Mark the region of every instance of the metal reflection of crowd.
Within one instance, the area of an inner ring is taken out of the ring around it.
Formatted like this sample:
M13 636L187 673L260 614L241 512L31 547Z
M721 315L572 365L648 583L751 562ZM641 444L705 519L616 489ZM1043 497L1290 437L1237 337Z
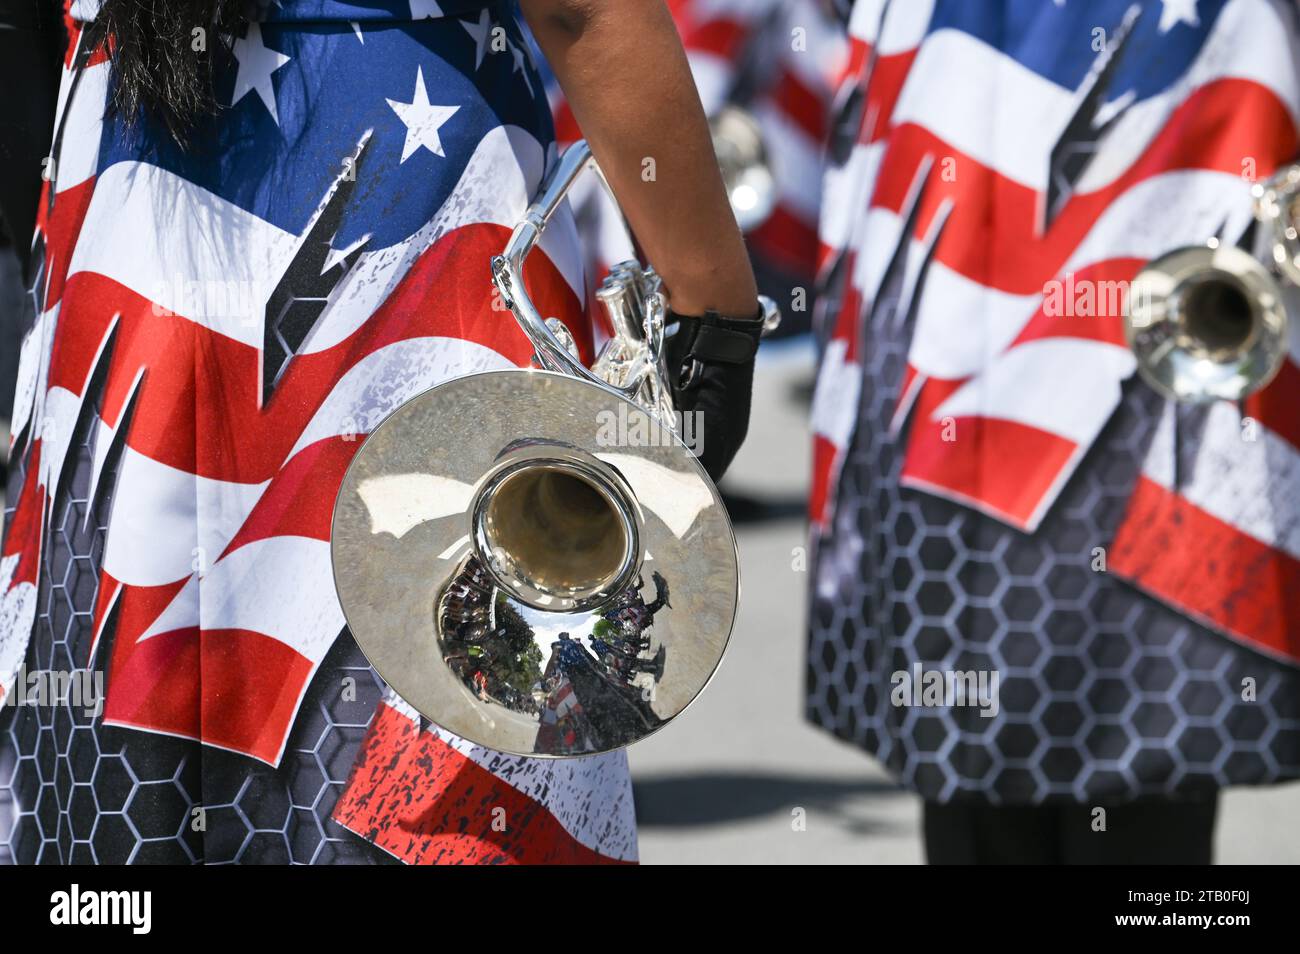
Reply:
M443 635L441 649L445 663L480 702L491 702L538 720L539 728L535 748L538 753L565 754L600 751L622 744L661 723L650 704L655 686L663 677L667 650L662 644L652 653L652 629L656 615L671 604L668 582L657 570L652 575L656 596L648 604L641 593L645 583L641 577L598 614L585 646L581 638L562 631L552 643L545 668L534 630L522 613L496 585L482 563L471 554L443 591L437 607Z
M443 633L447 634L443 650L444 658L450 668L481 701L492 701L518 712L536 716L540 708L536 688L542 678L542 652L535 642L533 630L522 616L495 587L481 563L471 556L447 587L439 603Z
M666 652L662 644L653 656L647 659L642 655L651 649L650 629L659 610L666 606L670 608L668 582L657 570L651 575L656 589L656 599L647 605L640 593L644 583L639 577L635 586L623 592L601 615L592 630L591 645L598 658L629 688L641 674L649 674L656 683L662 678Z

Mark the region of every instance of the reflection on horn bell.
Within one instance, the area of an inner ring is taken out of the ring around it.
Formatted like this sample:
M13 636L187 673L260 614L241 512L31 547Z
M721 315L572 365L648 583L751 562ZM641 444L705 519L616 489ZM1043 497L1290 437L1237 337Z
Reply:
M492 371L453 379L407 401L378 426L352 460L336 502L331 546L337 592L350 628L371 663L396 693L434 724L489 749L522 755L564 757L609 751L642 739L678 715L703 688L721 661L735 616L739 578L734 534L716 488L678 435L662 355L666 302L654 271L632 261L615 267L600 294L616 333L589 370L557 321L541 317L523 287L523 264L576 177L593 163L581 142L567 152L491 269L500 293L534 347L537 369ZM608 424L645 417L649 442L622 442Z
M726 105L710 119L714 148L733 212L742 231L747 233L759 227L772 215L777 203L777 189L761 127L752 113L736 105Z
M1125 334L1143 378L1164 396L1183 402L1200 403L1221 399L1237 402L1266 386L1281 368L1288 350L1288 323L1282 285L1273 269L1241 248L1213 243L1177 249L1150 262L1133 281L1124 318ZM1292 166L1253 190L1256 218L1272 231L1272 264L1290 282L1300 281L1300 243L1297 239L1297 191L1300 187L1300 167Z

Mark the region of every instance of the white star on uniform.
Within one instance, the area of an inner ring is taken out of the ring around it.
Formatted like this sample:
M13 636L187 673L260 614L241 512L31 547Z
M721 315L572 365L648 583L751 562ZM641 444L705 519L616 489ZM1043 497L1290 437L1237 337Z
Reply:
M461 21L461 25L475 39L476 70L480 67L485 55L488 40L492 26L490 15L486 8L481 13L477 24Z
M416 20L427 18L437 18L442 17L443 13L438 3L434 0L410 0L410 5L411 19Z
M236 105L247 93L255 91L263 102L275 122L279 123L274 90L271 77L274 72L289 62L291 57L266 47L263 43L259 25L254 22L249 24L247 34L235 42L233 53L238 62L238 66L231 106Z
M440 128L459 110L459 106L439 106L430 104L422 74L422 68L417 67L417 79L412 103L406 103L389 99L385 100L408 128L400 162L404 162L421 147L427 148L437 156L445 157L439 134Z
M1197 12L1197 0L1161 0L1163 6L1159 26L1160 33L1166 33L1176 25L1180 23L1185 23L1193 27L1199 26L1199 18Z

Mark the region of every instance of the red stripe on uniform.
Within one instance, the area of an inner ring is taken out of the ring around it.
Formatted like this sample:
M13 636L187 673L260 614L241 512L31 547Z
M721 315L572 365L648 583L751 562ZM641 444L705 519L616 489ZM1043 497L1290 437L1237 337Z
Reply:
M111 670L104 723L183 737L249 755L269 764L276 764L314 664L285 644L263 634L241 630L200 630L191 627L153 636L126 648L119 640L113 657L125 648L124 659Z
M731 61L739 52L751 30L751 25L733 19L717 18L689 25L683 28L679 25L684 46L688 52L699 52L710 53Z
M917 55L917 50L883 56L875 62L862 115L862 125L856 140L862 143L872 143L883 137L892 126L893 115L902 91Z
M832 339L843 340L847 342L845 361L851 363L860 363L862 343L862 320L865 307L864 293L852 279L857 266L857 250L850 250L846 255L842 264L844 283L831 335Z
M1213 516L1157 482L1143 477L1138 483L1109 555L1110 571L1133 582L1137 586L1253 647L1300 663L1300 631L1294 624L1300 617L1300 561Z
M201 635L202 681L202 742L245 753L270 764L277 764L314 666L313 662L289 646L264 634L242 630L204 630Z
M3 556L19 556L9 589L23 583L36 584L38 576L47 496L45 487L39 483L43 442L38 439L30 444L24 481L3 540Z
M296 356L265 407L258 407L259 350L183 318L159 312L154 303L109 278L93 272L80 272L68 281L54 368L62 369L58 382L78 392L107 320L117 313L121 315L106 392L106 417L112 420L141 367L147 371L136 401L127 442L135 450L159 462L205 478L255 484L275 477L304 429L343 375L367 356L388 345L413 338L440 336L476 342L523 366L531 358L531 345L507 312L494 310L491 284L462 281L459 276L473 275L509 240L508 228L478 224L455 230L421 255L389 297L353 335L327 350ZM562 275L543 254L529 259L526 275L531 295L544 315L581 316L579 302ZM576 319L570 324L584 361L592 358L591 328ZM226 435L234 430L241 436L238 454L231 454L226 440L196 443L196 433Z
M100 637L113 639L107 676L108 688L104 720L196 738L201 728L196 689L198 684L197 628L175 631L141 641L140 637L167 607L187 582L182 581L154 587L123 586L117 600L114 625Z
M1043 300L1034 316L1029 320L1006 350L1030 341L1048 338L1071 338L1104 342L1128 349L1122 324L1128 285L1146 263L1140 259L1110 259L1095 263L1055 280L1056 284L1044 291Z
M621 863L577 841L546 807L501 780L429 732L421 732L411 720L384 703L379 704L360 749L349 780L333 812L334 821L409 864L612 864Z
M912 416L911 437L901 477L902 484L962 501L1024 530L1030 530L1038 509L1077 450L1076 444L1066 438L1025 424L1004 419L971 417L934 420L920 405ZM927 397L923 389L920 402Z
M92 638L86 659L79 661L88 668L94 658L107 621L122 594L124 585L110 574L101 569L98 589L92 615Z
M829 506L831 502L830 486L837 468L836 463L840 450L827 438L820 434L813 434L813 469L809 503L809 518L813 523L824 526L829 518Z
M784 69L767 97L790 121L804 132L815 145L824 142L827 132L826 104L823 96L807 85L803 78L789 69Z
M1289 358L1283 364L1276 377L1268 386L1252 395L1245 402L1244 413L1289 442L1293 447L1300 451L1300 406L1296 403L1300 394L1300 368Z
M819 242L815 226L800 219L784 204L778 204L770 216L747 236L747 242L754 251L770 263L793 275L814 275L817 265Z
M219 561L244 545L273 537L298 536L329 542L334 504L346 470L362 443L362 438L355 434L321 440L303 449L289 461L268 486L238 532L221 555Z
M1093 192L1073 196L1045 234L1039 234L1040 191L1015 182L956 149L922 126L909 123L892 129L871 204L900 214L910 196L918 166L929 156L952 158L957 174L951 177L931 176L923 196L914 237L923 241L935 213L948 200L954 204L936 252L936 259L972 281L1018 295L1041 295L1046 281L1057 277L1096 223L1117 198L1137 184L1169 172L1181 170L1214 170L1239 175L1242 155L1256 157L1262 178L1297 152L1296 136L1286 107L1268 88L1245 80L1221 80L1204 87L1182 104L1136 162L1119 179Z
M45 198L50 187L48 181L44 187L38 213L38 227L44 238L47 275L48 284L45 289L44 306L47 310L62 299L64 283L75 245L92 198L96 179L93 177L59 192L53 208L47 216Z

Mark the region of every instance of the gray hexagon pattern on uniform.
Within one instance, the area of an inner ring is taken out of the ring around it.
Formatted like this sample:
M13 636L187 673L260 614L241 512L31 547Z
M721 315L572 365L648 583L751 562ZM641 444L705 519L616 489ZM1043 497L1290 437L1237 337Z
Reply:
M1092 570L1093 548L1112 543L1163 401L1138 381L1128 381L1121 404L1035 533L1029 536L964 506L899 485L903 444L888 430L905 365L908 328L888 307L876 310L864 354L862 405L837 490L836 512L814 555L807 662L807 715L813 722L875 754L923 797L940 802L971 795L1005 803L1126 799L1142 794L1179 794L1232 784L1266 783L1300 776L1300 672L1208 630L1115 577ZM990 719L976 706L904 707L891 704L891 675L920 663L924 670L997 671L1000 677L999 711ZM1255 679L1257 700L1242 701L1243 678Z
M6 707L0 714L0 863L396 863L390 856L337 825L330 816L350 770L368 721L385 688L348 633L342 634L311 683L279 767L183 739L107 725L72 702ZM75 457L69 459L67 506L54 519L40 581L38 612L26 662L27 671L76 671L86 666L90 648L92 615L115 473L110 461L101 483L105 488L86 522L91 452L83 431ZM345 701L336 688L347 675L356 681L356 701ZM112 645L96 647L94 671L102 673ZM203 808L201 830L195 830L195 808ZM15 473L10 487L21 486L22 473Z

